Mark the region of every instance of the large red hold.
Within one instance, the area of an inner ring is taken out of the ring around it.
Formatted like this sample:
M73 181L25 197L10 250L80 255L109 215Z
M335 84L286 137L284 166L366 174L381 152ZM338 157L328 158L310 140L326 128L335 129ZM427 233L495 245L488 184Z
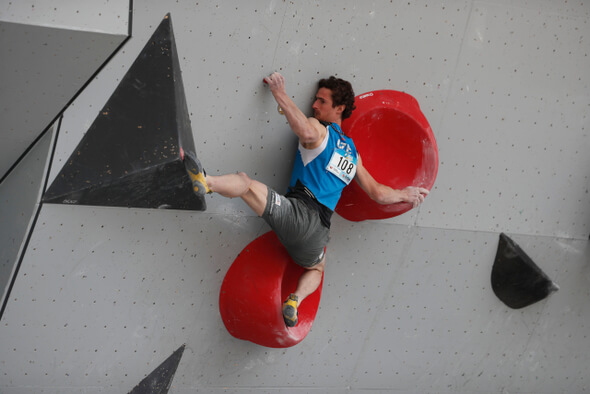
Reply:
M400 190L407 186L419 186L430 190L434 183L438 169L438 154L437 145L432 131L415 98L406 93L390 90L377 90L357 96L355 100L356 107L351 117L343 121L342 130L353 139L364 166L378 182ZM412 208L411 204L403 203L388 205L381 205L371 200L354 180L344 190L335 211L346 220L355 221L390 218L404 213Z
M290 328L285 325L282 315L282 302L296 289L298 280L304 270L292 260L274 232L268 232L247 245L230 267L221 286L219 304L222 319L231 336L271 348L284 348L296 345L306 337L310 330L316 315L320 300L323 281L319 288L302 302L299 308L298 324L294 327Z

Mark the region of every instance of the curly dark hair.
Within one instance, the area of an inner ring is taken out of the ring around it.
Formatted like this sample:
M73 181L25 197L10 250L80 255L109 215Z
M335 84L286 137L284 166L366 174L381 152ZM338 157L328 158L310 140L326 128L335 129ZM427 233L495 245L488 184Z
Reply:
M355 96L351 83L342 79L331 76L327 79L321 79L318 83L318 89L325 88L331 90L332 94L333 107L341 105L345 105L345 108L342 114L342 120L343 120L351 116L353 110L356 108L354 104Z

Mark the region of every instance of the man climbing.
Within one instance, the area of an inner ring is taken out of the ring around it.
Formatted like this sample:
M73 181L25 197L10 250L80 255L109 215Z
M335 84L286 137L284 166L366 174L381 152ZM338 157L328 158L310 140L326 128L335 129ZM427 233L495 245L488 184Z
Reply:
M329 239L330 219L345 186L354 179L371 198L380 204L411 203L415 207L421 204L429 191L425 188L409 186L399 191L377 182L365 168L352 140L341 131L341 122L350 116L354 108L354 93L350 83L335 77L320 80L312 108L315 115L307 118L286 93L284 77L277 72L264 79L285 116L292 130L300 140L287 195L283 196L262 183L252 179L243 172L218 176L205 175L199 161L189 158L187 167L196 193L201 194L214 192L229 198L239 197L259 216L269 224L296 263L306 269L299 279L297 288L284 302L282 310L286 325L293 328L297 323L297 309L303 300L317 289L321 283L326 261L325 249Z

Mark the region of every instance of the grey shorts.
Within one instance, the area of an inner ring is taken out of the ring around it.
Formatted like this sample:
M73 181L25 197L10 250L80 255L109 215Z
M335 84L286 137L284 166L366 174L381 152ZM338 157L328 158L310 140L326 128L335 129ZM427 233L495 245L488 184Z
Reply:
M311 208L304 202L295 198L287 198L268 187L268 195L265 210L262 217L270 226L295 262L302 267L310 268L320 263L324 256L324 250L329 241L329 230L321 222L318 212Z

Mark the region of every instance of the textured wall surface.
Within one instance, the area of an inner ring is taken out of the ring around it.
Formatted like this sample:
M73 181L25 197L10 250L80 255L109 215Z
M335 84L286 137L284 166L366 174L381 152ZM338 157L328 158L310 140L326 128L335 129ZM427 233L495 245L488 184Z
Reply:
M240 201L208 195L206 213L43 204L0 323L0 391L10 393L127 393L180 346L187 344L169 392L320 392L545 393L590 391L588 334L590 326L590 154L589 122L590 106L590 1L456 0L440 4L424 1L325 2L255 1L146 1L134 3L133 36L65 112L49 176L52 181L165 14L171 12L197 153L211 175L241 170L281 191L287 187L296 141L261 78L277 69L286 76L288 92L304 111L309 111L317 79L334 74L352 82L357 94L378 89L402 90L416 97L437 138L440 157L439 176L422 207L390 220L353 223L334 216L320 311L308 338L291 349L269 349L230 337L222 323L218 307L219 290L227 268L246 245L269 228ZM490 276L500 232L507 233L561 287L557 294L523 309L513 311L497 299L491 288ZM65 21L82 6L64 1L59 7ZM24 8L15 23L34 17L33 11Z

